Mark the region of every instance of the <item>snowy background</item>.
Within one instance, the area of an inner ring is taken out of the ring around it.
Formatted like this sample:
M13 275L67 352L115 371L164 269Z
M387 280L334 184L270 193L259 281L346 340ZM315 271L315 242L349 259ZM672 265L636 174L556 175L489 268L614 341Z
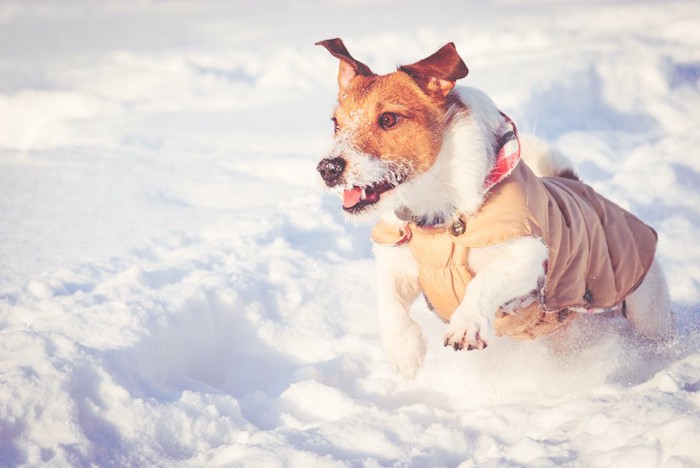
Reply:
M0 1L0 465L65 466L533 466L700 466L700 4L696 1L364 1L31 1ZM412 312L425 329L428 351L425 368L414 381L405 381L390 371L379 345L374 314L375 286L368 227L345 224L336 196L324 192L313 168L330 144L337 61L313 42L340 36L354 55L380 73L423 58L453 40L472 72L461 84L482 88L525 130L549 138L569 155L586 181L657 228L660 235L658 256L665 267L680 325L676 342L656 347L636 337L619 320L592 320L585 339L557 353L541 342L496 341L484 352L456 353L441 347L444 326L418 302Z

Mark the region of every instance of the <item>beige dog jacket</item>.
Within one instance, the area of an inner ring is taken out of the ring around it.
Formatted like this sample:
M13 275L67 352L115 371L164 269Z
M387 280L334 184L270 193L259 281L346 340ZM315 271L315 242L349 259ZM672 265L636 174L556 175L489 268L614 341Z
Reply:
M447 322L463 298L473 274L467 261L470 248L484 247L525 236L534 236L542 240L549 250L544 283L532 296L501 308L496 315L495 334L523 338L532 338L550 333L569 322L575 315L569 312L601 312L618 309L626 298L641 282L652 263L657 239L656 232L633 215L598 194L590 187L578 181L559 177L539 178L523 163L518 163L509 175L491 188L482 207L474 216L460 218L463 224L456 229L420 227L410 222L399 228L381 221L372 232L372 239L380 244L395 245L407 243L418 263L420 284L429 304Z

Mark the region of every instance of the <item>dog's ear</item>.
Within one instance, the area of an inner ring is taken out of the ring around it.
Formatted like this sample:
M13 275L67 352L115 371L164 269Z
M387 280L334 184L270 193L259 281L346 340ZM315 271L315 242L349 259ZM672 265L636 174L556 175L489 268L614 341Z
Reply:
M314 45L320 45L324 47L334 56L340 60L338 76L338 83L341 91L346 88L350 81L358 75L371 76L374 74L367 65L353 58L349 53L341 39L337 38L318 42Z
M447 95L454 87L457 80L466 77L468 73L468 68L459 55L455 47L454 43L450 42L444 46L432 55L424 59L413 64L399 67L399 70L409 74L427 94L436 96L444 99Z

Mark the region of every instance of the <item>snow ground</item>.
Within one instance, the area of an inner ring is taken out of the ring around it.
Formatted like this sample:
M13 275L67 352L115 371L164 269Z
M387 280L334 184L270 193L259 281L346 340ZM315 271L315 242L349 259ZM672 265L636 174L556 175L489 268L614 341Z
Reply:
M250 2L182 1L64 2L4 0L0 5L0 466L72 466L700 466L700 190L700 5L696 2L416 1ZM344 223L337 198L322 191L313 166L329 145L337 63L313 42L342 36L352 53L379 72L427 56L447 41L454 41L472 71L463 84L483 88L524 129L550 138L572 158L585 180L659 229L659 257L666 270L679 323L678 340L663 348L643 342L616 320L591 320L582 339L570 349L554 353L542 342L498 340L482 353L453 353L440 346L444 327L419 303L412 312L424 328L429 351L424 369L415 381L405 381L388 369L375 334L373 268L367 228Z

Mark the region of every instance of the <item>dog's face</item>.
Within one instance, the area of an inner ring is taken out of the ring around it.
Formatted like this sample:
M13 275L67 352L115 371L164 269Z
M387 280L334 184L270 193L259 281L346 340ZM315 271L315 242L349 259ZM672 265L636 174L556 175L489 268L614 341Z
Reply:
M344 211L349 215L357 217L378 211L395 208L391 195L402 184L425 172L435 163L441 147L446 120L447 96L456 79L466 75L467 70L451 43L429 58L412 65L402 67L396 72L382 76L374 75L368 67L350 56L340 40L336 39L319 43L340 59L338 104L332 119L335 131L334 142L329 154L318 164L317 168L326 185L341 195Z
M427 170L436 159L442 140L443 113L440 105L428 98L408 75L401 71L385 76L359 76L353 80L340 96L333 118L335 129L334 145L329 155L319 166L319 170L326 184L343 194L343 209L350 214L357 214L376 208L379 201L388 196L390 191L416 174Z

